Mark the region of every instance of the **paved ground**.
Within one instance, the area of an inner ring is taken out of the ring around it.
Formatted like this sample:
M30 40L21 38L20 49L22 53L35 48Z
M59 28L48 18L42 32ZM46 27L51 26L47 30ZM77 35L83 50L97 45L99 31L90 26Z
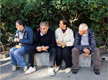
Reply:
M92 72L92 68L80 68L79 72L76 74L69 73L69 74L64 73L64 69L63 71L64 68L62 68L58 73L57 72L55 76L49 76L48 72L47 71L48 67L38 67L36 72L33 73L28 75L25 75L22 69L18 69L16 72L12 72L11 70L11 66L9 65L10 63L10 58L8 58L0 60L0 80L108 80L108 61L102 60L102 67L100 71L102 73L99 75L95 75L93 71Z

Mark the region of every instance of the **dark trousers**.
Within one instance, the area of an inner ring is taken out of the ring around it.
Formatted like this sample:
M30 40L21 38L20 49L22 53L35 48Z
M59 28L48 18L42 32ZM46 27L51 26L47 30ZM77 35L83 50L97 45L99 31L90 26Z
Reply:
M100 53L98 48L94 48L91 53L91 55L93 58L93 68L99 69L101 65L100 57ZM78 69L79 67L78 63L79 59L79 55L82 53L84 53L84 52L77 49L78 48L73 48L72 51L72 59L73 65L73 69ZM84 48L88 48L90 46L83 46Z
M56 50L53 46L53 48L48 49L49 55L49 67L51 67L55 66L55 60L56 54ZM32 68L33 66L34 68L34 54L37 53L41 53L43 52L39 52L35 49L36 50L32 50L30 54L29 52L29 61L28 61Z
M57 45L56 52L56 65L59 66L61 65L62 60L64 60L66 64L66 68L71 67L72 67L72 60L71 51L71 47L63 47L65 48L59 47Z

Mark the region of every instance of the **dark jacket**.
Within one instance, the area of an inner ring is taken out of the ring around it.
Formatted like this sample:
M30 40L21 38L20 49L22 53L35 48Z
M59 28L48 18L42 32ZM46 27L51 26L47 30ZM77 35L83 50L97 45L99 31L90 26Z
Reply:
M20 39L19 42L22 43L22 44L25 48L26 50L30 48L32 43L33 43L33 33L32 29L27 26L25 26L24 35L23 34L23 39ZM19 31L17 29L16 33L15 38L19 38Z
M51 48L56 46L56 42L55 35L54 31L50 29L48 29L47 33L45 35L41 36L40 34L40 30L39 29L36 33L35 46L35 47L39 46L43 46L41 45L45 46L49 46L47 47Z
M91 52L96 45L95 40L94 34L92 30L88 29L88 38L89 42L88 40L89 44L89 48L88 48L90 51ZM77 30L75 37L74 43L74 47L82 51L84 51L82 50L85 48L81 47L81 36L78 32Z

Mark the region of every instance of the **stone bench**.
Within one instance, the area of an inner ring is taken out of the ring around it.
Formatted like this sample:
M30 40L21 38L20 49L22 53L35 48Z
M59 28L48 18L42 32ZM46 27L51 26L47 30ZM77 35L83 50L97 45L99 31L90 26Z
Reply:
M108 53L104 53L106 54L101 54L100 56L101 60L103 60L108 61Z
M49 53L45 52L41 53L36 53L34 56L34 65L39 66L49 66ZM24 56L25 62L28 63L28 54L27 54L25 55ZM62 65L64 68L65 64L64 60L63 59L61 67Z
M49 53L45 52L41 53L36 53L34 56L34 65L39 66L49 66ZM87 56L89 57L83 58L84 53L83 55L83 53L79 55L79 66L82 67L91 67L91 55ZM27 64L28 62L28 54L26 54L25 56L24 54L24 58L26 62ZM65 67L65 63L63 59L62 64L62 65L60 66Z
M84 53L83 53L79 55L79 66L82 67L91 67L91 55L89 55L89 56L85 58L83 57Z

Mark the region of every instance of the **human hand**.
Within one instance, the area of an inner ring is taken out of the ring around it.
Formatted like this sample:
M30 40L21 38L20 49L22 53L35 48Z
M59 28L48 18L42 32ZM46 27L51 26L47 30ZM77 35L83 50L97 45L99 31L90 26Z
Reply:
M42 48L43 47L39 46L37 47L37 51L41 52Z
M49 46L42 46L42 51L47 51L48 47Z
M67 44L63 42L61 43L59 44L64 48L66 45Z
M19 38L15 38L14 40L15 42L19 42Z
M59 44L60 44L60 40L56 39L56 43Z
M86 52L84 53L90 54L90 50L86 48L85 47L83 51Z
M84 58L88 57L89 54L85 53L83 56Z

